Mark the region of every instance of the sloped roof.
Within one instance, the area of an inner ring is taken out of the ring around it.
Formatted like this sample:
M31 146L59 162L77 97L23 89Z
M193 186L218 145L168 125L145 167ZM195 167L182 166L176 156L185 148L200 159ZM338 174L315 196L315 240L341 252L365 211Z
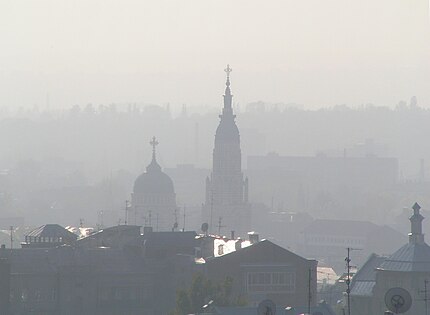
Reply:
M385 261L386 257L375 255L377 254L372 254L366 262L354 276L351 282L351 295L364 296L371 296L372 294L373 288L376 283L376 269Z
M65 267L93 267L94 272L101 273L110 273L121 274L135 272L141 272L145 269L144 264L144 260L141 256L130 253L126 251L107 248L88 249L86 250L74 248L70 246L60 246L60 247L45 249L39 248L9 249L0 251L0 258L6 258L11 262L12 273L25 274L52 274Z
M183 232L151 232L143 235L143 239L144 239L147 245L155 246L160 247L172 246L189 247L193 247L197 245L196 236L197 236L196 232L192 231L187 231Z
M61 226L57 224L46 224L35 229L28 233L26 236L33 237L46 237L61 238L59 237L66 238L77 238L77 236L73 233L69 231Z
M384 270L390 271L413 272L430 272L430 246L425 243L408 243L402 247L393 254L388 258L380 265L379 269Z
M227 254L220 256L207 258L207 263L217 262L221 260L227 260L237 255L246 255L255 251L261 250L265 251L269 251L272 258L270 259L274 260L283 258L287 255L292 258L298 260L305 262L313 261L315 260L309 260L290 251L268 240L264 239L261 241L244 248L240 249L241 250L231 252ZM264 255L260 255L258 259L264 259Z

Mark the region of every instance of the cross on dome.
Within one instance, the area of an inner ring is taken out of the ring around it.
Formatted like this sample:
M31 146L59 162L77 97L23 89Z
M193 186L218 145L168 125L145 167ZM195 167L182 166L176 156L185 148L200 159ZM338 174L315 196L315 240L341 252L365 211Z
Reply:
M155 160L156 151L156 147L159 143L156 139L156 138L157 137L153 136L150 142L150 144L152 147L153 153L152 151L153 155L153 159Z

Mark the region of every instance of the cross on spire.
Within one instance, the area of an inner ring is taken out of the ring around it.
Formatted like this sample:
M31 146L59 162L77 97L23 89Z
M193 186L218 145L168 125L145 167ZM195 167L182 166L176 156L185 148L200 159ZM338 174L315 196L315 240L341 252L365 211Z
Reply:
M227 74L227 78L229 78L229 76L233 69L231 68L230 67L228 63L226 70L225 68L224 70Z
M227 92L230 92L228 91L227 90L229 90L230 82L229 77L230 79L230 73L232 72L232 68L228 65L230 64L228 64L226 69L223 70L226 72L227 76L226 84L227 88L226 88L226 94L228 94Z
M153 153L152 151L153 155L153 159L155 159L156 150L156 146L160 143L156 140L156 138L157 137L153 136L150 142L150 144L152 147Z

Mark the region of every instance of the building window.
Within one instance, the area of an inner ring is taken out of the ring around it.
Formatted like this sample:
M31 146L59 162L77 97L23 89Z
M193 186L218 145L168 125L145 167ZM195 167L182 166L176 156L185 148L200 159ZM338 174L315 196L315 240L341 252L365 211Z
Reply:
M262 292L266 293L271 292L281 293L292 292L295 290L295 277L294 273L290 272L249 272L247 275L247 291L253 293Z

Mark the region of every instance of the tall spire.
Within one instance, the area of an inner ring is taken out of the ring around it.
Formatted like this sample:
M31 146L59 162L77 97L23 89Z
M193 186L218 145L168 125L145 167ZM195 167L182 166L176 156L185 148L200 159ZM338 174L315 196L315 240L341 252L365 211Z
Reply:
M422 232L422 222L424 218L420 213L421 206L417 203L415 203L412 208L414 210L414 214L410 217L411 227L411 233L409 233L409 243L417 244L421 244L424 243L424 235Z
M232 115L232 96L230 88L230 74L232 71L232 69L228 64L226 69L223 70L225 71L227 75L226 82L226 86L224 98L224 104L223 115L227 113L231 113Z

